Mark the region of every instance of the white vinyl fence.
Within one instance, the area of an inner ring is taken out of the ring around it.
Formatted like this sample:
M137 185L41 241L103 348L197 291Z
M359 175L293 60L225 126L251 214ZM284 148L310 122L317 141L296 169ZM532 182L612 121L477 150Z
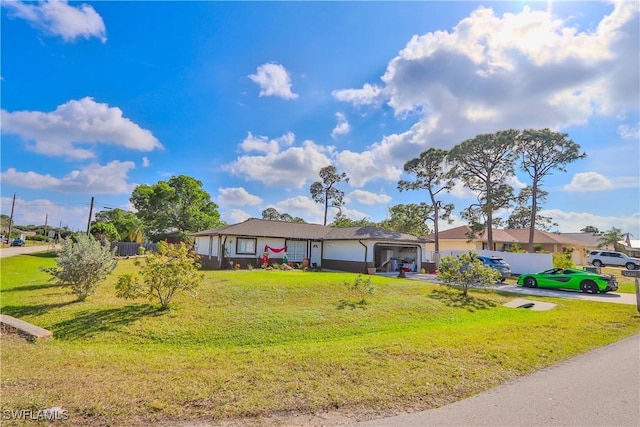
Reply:
M497 251L481 250L479 251L474 251L476 254L484 256L494 256L504 259L506 263L510 265L512 274L517 275L540 272L549 269L553 267L553 259L551 253L547 253L539 254L503 252ZM440 251L440 259L447 256L456 256L469 251L463 250L456 250L454 251ZM431 259L435 260L435 254L432 252L426 255Z

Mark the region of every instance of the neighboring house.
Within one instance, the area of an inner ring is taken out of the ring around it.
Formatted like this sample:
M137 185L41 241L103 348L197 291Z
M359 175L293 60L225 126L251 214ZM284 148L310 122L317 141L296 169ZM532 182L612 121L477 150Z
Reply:
M584 242L567 235L535 230L534 235L534 244L543 252L553 253L571 249L573 262L578 265L584 265L589 251L585 246ZM487 232L483 231L477 238L469 239L471 227L466 225L439 232L439 243L441 255L447 255L448 251L470 250L475 251L488 250ZM494 251L507 252L516 244L526 251L529 240L529 229L493 229ZM426 246L430 251L434 250L433 243ZM427 236L428 239L433 240L434 234Z
M561 235L582 242L584 245L584 256L585 260L589 252L600 249L614 251L617 249L610 244L601 246L601 240L600 242L601 235L590 233L561 233ZM640 257L640 240L626 239L619 242L627 254L632 257Z
M427 239L370 226L364 227L334 228L316 224L296 223L255 219L249 219L244 222L210 230L194 233L196 251L201 257L200 262L207 267L218 268L229 268L237 263L244 269L249 263L256 267L261 266L261 258L267 253L270 263L281 263L285 254L288 261L297 264L307 260L311 266L316 265L326 269L363 273L367 272L367 267L377 267L391 270L392 266L400 269L403 265L416 272L423 268L434 269L428 261L426 249Z
M639 240L630 239L622 242L620 242L624 245L628 255L633 257L640 258L640 240Z

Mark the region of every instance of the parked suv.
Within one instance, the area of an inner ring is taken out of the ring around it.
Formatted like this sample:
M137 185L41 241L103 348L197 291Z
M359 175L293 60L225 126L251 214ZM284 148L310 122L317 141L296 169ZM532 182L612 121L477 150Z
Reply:
M505 262L502 258L497 257L477 256L477 257L483 264L500 272L501 276L501 280L503 281L511 276L511 270L510 265Z
M635 270L640 269L640 259L630 257L622 252L604 251L597 250L599 251L591 251L587 257L586 261L596 267L607 266L614 266L625 267L629 270Z

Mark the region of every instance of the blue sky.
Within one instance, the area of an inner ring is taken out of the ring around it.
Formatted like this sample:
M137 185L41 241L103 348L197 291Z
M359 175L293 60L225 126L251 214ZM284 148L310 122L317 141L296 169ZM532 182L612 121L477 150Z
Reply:
M640 238L640 106L639 11L637 2L74 2L3 2L1 10L1 213L10 214L12 196L16 194L14 220L19 224L63 224L75 229L86 229L91 197L95 198L95 210L117 207L130 210L129 196L136 185L155 183L181 173L197 178L219 207L223 220L232 223L259 216L268 207L321 224L323 207L310 199L309 187L322 167L332 164L351 178L341 188L346 194L345 214L353 219L383 220L391 205L427 201L425 191L398 192L403 163L431 147L447 149L478 134L507 129L547 128L568 133L588 156L545 178L544 187L550 194L542 212L560 225L553 230L572 233L590 224L604 230L616 227ZM456 227L460 214L476 197L460 185L443 200L455 204ZM517 188L528 183L520 172L511 184Z

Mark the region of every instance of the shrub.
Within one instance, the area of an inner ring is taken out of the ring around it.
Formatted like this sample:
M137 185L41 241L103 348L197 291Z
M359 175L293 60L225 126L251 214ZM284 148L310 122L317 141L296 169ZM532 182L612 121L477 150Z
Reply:
M519 243L515 243L513 244L512 244L509 250L509 252L514 253L524 253L526 252L521 246Z
M142 279L142 284L138 277L128 274L119 277L116 286L116 297L128 299L142 297L146 297L151 300L158 299L162 309L166 309L175 293L182 292L189 292L195 297L197 288L203 280L203 274L198 272L200 265L197 261L198 255L183 243L179 245L170 245L165 242L159 242L157 248L157 252L146 257L143 263L138 260L134 263L139 266Z
M144 255L146 251L145 247L144 246L140 246L139 248L138 246L137 253L139 255Z
M344 284L348 291L354 295L358 299L357 303L363 305L367 304L366 298L373 295L373 286L371 283L371 278L363 279L361 274L358 274L354 281L351 283L345 281Z
M459 257L448 256L441 259L438 270L438 279L446 286L459 286L462 291L462 296L467 296L467 291L470 286L481 286L486 287L494 284L500 280L500 273L496 270L484 265L475 255L473 252L462 253Z
M554 252L552 255L553 263L553 268L560 268L564 269L569 268L575 268L575 264L573 263L572 256L572 250L564 249L562 253L558 252Z
M40 268L58 279L57 284L71 287L71 292L78 297L78 301L83 301L90 295L94 293L97 287L115 268L117 264L114 254L104 247L90 235L79 234L72 238L63 239L62 248L56 260L58 267Z

